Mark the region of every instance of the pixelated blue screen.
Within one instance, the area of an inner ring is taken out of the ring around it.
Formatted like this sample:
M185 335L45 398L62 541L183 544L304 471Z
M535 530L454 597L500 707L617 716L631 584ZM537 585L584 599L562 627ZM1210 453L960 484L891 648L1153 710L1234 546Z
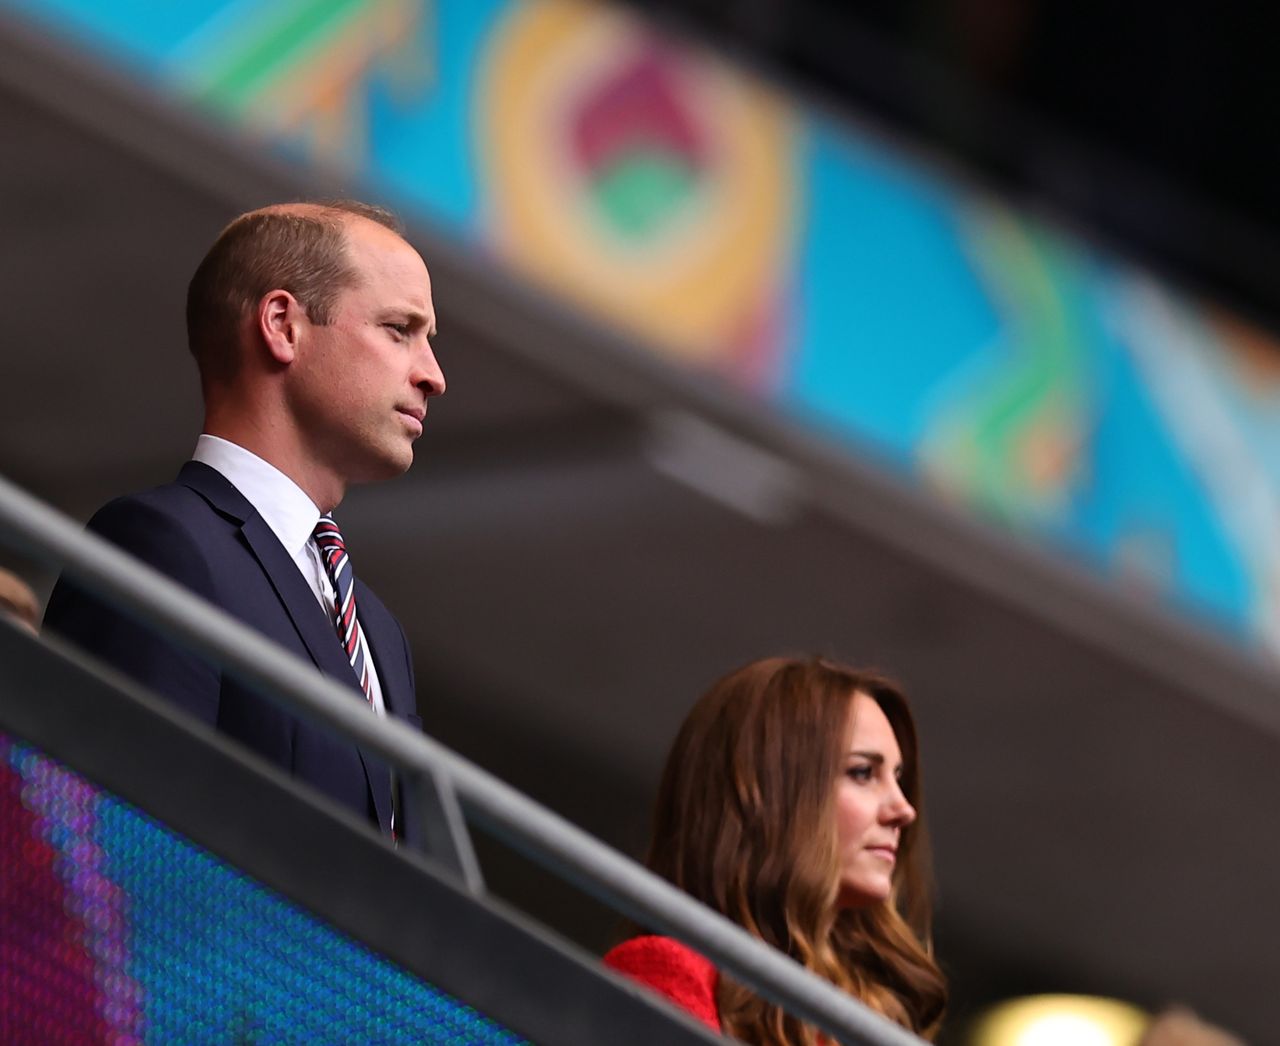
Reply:
M0 1043L262 1043L400 1043L511 1044L521 1039L412 975L27 744L0 736Z

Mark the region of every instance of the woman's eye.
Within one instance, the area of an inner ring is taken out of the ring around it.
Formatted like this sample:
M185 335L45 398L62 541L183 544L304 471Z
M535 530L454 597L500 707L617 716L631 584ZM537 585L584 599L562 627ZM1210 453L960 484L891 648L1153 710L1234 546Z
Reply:
M869 765L857 765L848 768L845 773L849 778L857 782L862 783L870 782L873 778L873 768Z

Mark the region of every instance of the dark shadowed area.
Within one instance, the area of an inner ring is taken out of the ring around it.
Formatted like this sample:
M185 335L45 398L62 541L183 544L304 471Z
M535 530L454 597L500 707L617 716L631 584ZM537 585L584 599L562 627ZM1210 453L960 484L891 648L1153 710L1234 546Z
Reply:
M448 395L432 404L415 468L401 481L353 492L340 511L357 569L401 618L415 650L421 710L429 732L617 847L638 854L663 754L692 699L726 668L768 652L816 650L882 668L903 680L920 717L941 895L940 954L954 981L956 1023L984 1001L1021 991L1099 991L1155 1007L1176 999L1259 1043L1272 1032L1268 976L1276 966L1280 919L1273 897L1280 841L1269 827L1280 796L1280 699L1273 674L1227 646L1151 610L1140 594L1106 590L1005 535L980 529L747 401L669 370L637 349L576 321L419 226L412 236L433 271ZM15 35L3 43L0 107L7 161L0 166L0 280L4 288L4 377L0 384L0 472L80 519L114 494L170 479L193 446L199 424L198 392L181 325L187 277L224 221L248 206L331 189L251 153L245 145ZM595 950L610 943L614 918L522 860L485 845L486 873L496 890ZM695 488L709 468L732 476L740 507ZM53 574L7 550L2 556L47 591Z

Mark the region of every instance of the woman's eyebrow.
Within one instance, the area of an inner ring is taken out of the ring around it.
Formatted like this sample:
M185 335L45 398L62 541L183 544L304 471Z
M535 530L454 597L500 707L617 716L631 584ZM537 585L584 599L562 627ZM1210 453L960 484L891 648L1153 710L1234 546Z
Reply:
M848 757L854 757L864 759L879 767L886 764L886 760L884 755L878 751L864 750L853 750L848 753ZM901 775L904 769L905 761L901 761L892 768L895 775Z

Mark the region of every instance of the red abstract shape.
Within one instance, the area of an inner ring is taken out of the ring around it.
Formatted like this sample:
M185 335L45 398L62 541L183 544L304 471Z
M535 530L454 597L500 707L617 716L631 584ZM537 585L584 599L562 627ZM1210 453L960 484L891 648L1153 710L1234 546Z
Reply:
M573 123L573 143L575 160L589 176L597 176L625 156L638 150L662 152L677 156L693 171L703 170L707 162L705 141L680 95L674 59L651 45L600 84L580 108Z
M38 817L22 803L23 778L9 765L10 742L0 740L0 863L5 871L0 877L0 1040L7 1044L96 1043L111 1041L112 1030L100 1015L94 960L86 944L85 927L67 912L65 886L56 866L57 850L42 838Z

